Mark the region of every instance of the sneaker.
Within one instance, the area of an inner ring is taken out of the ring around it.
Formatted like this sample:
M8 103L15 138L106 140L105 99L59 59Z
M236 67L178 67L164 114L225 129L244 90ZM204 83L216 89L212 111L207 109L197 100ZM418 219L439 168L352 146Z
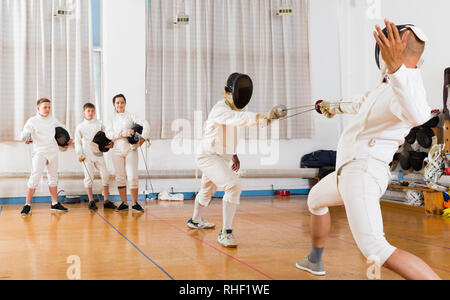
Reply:
M220 231L218 238L218 242L224 247L231 248L235 248L237 247L237 243L235 238L233 234L231 229L228 229L224 232Z
M66 208L58 202L57 204L51 206L51 211L63 212L67 212L69 210Z
M119 211L123 211L128 210L129 206L126 204L122 202L118 208L115 210Z
M136 203L136 204L132 206L132 210L138 212L144 212L144 210L139 203Z
M117 206L113 203L110 201L108 200L104 202L104 208L107 209L117 209Z
M98 208L95 203L95 201L90 201L88 207L88 209L95 211L99 209Z
M187 226L192 229L211 229L215 228L215 224L207 221L202 218L199 222L193 221L192 217L187 223Z
M31 206L29 205L25 205L22 210L21 213L22 216L26 216L31 215Z
M322 262L314 263L310 262L307 256L306 258L296 263L296 266L297 268L311 273L311 274L321 276L326 275L326 273Z

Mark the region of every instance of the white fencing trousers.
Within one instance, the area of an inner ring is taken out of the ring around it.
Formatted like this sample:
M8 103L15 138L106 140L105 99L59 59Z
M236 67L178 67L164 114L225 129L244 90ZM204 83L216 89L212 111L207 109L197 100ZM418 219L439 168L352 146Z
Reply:
M109 173L104 160L96 160L94 161L87 159L84 162L83 169L85 177L84 180L84 184L85 188L92 188L93 184L93 182L96 170L98 170L100 174L103 187L104 186L108 186L109 184Z
M225 194L222 200L236 204L240 204L240 197L242 190L238 175L230 168L230 161L218 155L202 155L197 158L197 165L203 174L201 184L201 188L196 197L196 200L203 206L208 206L212 198L218 187L223 187Z
M33 153L32 160L32 169L30 177L27 186L32 189L36 189L38 187L44 173L45 167L47 167L48 187L56 187L58 184L58 152L44 153L37 153Z
M125 154L122 152L116 151L112 151L112 155L111 155L115 173L117 187L123 187L127 186L127 180L129 189L137 189L139 181L138 174L138 153L136 149L134 150L130 150Z
M312 189L308 197L308 206L311 213L318 216L325 215L328 211L328 207L342 205L344 204L350 228L354 238L359 248L365 257L379 260L379 264L383 265L396 249L388 243L385 237L383 229L383 223L380 205L380 198L385 192L387 188L389 177L387 168L384 162L372 159L366 159L364 160L355 160L343 166L338 174L334 172L325 177L316 185Z

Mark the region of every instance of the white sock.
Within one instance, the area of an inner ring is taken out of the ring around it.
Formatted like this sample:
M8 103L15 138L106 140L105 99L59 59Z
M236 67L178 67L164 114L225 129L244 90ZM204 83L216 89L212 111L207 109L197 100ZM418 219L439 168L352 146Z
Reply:
M196 200L195 199L194 210L194 211L192 219L194 222L198 222L201 221L202 216L206 208L205 206L200 205L200 203Z
M52 206L56 205L57 204L59 203L57 202L53 202L52 200Z
M234 217L236 212L237 206L237 204L226 201L223 201L223 223L222 232L225 232L225 230L230 229L232 229L232 225Z

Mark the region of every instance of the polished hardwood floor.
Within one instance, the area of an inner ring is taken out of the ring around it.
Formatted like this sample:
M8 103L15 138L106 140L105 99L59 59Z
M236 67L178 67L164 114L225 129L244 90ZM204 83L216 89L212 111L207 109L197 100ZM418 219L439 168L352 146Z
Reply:
M217 226L215 230L191 230L185 226L192 213L193 201L188 199L181 203L149 201L144 202L146 210L142 215L131 212L120 213L101 209L96 213L88 211L86 203L66 206L71 210L65 214L49 212L49 204L33 204L32 216L24 218L20 216L21 205L2 205L0 211L0 279L67 279L69 271L74 265L69 257L79 257L79 274L81 279L90 280L97 279L214 280L294 280L367 279L367 271L370 266L358 250L349 229L344 208L340 207L332 208L332 230L324 255L324 262L327 272L326 276L318 277L297 269L294 264L306 255L310 250L309 219L305 196L275 197L251 197L243 198L236 214L234 229L239 245L238 249L226 249L217 244L217 235L222 223L221 199L214 199L205 216L208 221L214 222ZM393 206L383 206L384 225L387 238L393 245L416 254L427 262L444 279L450 279L450 220L437 216L427 216L424 212ZM381 272L381 280L402 279L384 268Z

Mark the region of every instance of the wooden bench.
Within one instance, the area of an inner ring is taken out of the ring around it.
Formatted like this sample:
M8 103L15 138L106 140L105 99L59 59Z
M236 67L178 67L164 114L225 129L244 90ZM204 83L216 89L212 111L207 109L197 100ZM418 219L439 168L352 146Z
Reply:
M428 188L414 187L395 185L389 185L388 188L397 189L401 189L421 191L424 193L424 204L425 204L424 208L426 213L429 214L441 215L444 208L444 202L443 193Z

